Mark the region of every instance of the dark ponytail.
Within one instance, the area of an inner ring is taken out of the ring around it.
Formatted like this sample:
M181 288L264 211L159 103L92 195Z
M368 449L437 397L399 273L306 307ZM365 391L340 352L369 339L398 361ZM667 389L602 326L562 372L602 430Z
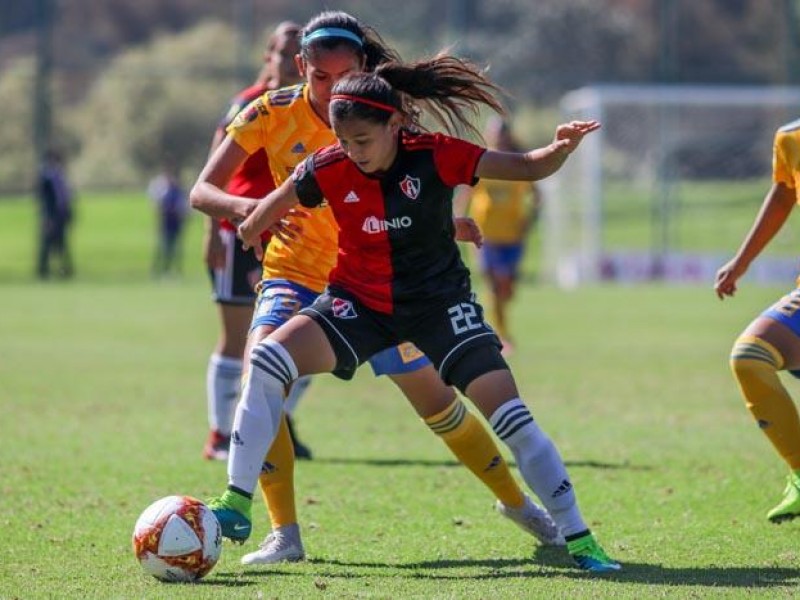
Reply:
M399 56L396 51L387 46L377 32L372 28L363 24L354 17L342 11L325 11L312 18L303 28L301 36L301 55L307 60L319 49L330 50L342 47L350 48L357 55L365 58L365 71L372 71L379 65L388 61L400 61ZM321 30L343 30L350 33L353 37L348 37L336 35L312 37L313 33Z
M419 127L420 109L427 112L449 132L454 133L464 129L480 136L468 115L477 115L481 105L487 106L499 114L504 114L504 109L494 94L501 92L500 88L486 78L476 65L462 59L448 55L441 55L432 59L409 64L393 61L382 64L376 68L374 73L353 75L337 82L332 91L334 95L349 96L352 100L334 98L331 107L331 118L341 120L349 116L386 123L393 109L406 115L413 124ZM373 104L358 102L359 98L373 102ZM388 108L382 110L375 103Z

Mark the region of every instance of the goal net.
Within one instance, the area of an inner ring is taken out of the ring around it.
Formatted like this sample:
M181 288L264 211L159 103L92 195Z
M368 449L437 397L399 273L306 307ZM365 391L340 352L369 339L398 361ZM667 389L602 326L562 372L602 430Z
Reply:
M599 119L603 128L587 137L554 178L544 181L543 246L543 275L562 286L569 287L588 282L661 280L710 283L718 266L734 253L749 228L770 185L773 134L781 126L800 117L800 87L621 86L597 86L568 93L560 104L562 120ZM762 256L750 268L748 279L762 282L789 281L796 274L800 235L792 233L791 220Z

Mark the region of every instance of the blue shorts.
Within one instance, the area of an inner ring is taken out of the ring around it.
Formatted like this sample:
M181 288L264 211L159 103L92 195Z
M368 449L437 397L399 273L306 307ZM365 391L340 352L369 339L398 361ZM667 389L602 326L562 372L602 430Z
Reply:
M273 279L261 281L258 287L259 291L250 328L251 332L259 326L279 327L302 309L311 305L319 294L305 287L287 280ZM418 370L431 364L430 360L411 343L403 343L398 346L385 349L368 360L376 376L408 373Z
M312 304L319 294L305 287L287 280L275 279L261 281L258 285L258 294L255 304L253 318L251 322L250 331L260 326L271 326L276 328L286 322L300 310Z
M783 297L769 308L762 312L761 316L769 318L779 322L791 329L797 336L800 336L800 288L796 288Z
M502 244L484 243L479 252L480 265L482 272L508 276L516 278L518 274L518 269L523 253L523 244Z
M397 346L385 349L372 356L368 361L373 371L376 376L407 373L415 371L432 364L431 361L412 343L406 342Z

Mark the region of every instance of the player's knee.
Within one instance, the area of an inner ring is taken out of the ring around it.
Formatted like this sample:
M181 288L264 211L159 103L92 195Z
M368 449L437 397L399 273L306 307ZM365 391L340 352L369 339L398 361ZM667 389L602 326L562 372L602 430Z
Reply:
M298 377L298 372L294 360L287 350L278 342L271 339L266 339L253 346L250 353L251 373L265 379L274 381L284 387L288 385Z
M746 379L748 373L751 373L753 366L752 361L743 359L738 355L732 353L729 358L729 367L735 379L740 382L744 379Z
M742 335L734 342L729 359L729 364L734 377L741 382L761 373L774 372L781 369L784 361L782 355L772 344L758 337L747 335Z

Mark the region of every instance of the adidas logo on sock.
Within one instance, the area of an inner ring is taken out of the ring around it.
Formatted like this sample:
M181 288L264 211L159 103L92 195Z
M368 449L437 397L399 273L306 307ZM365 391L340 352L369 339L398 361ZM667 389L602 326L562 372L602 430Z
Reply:
M490 471L495 468L500 464L501 460L500 456L494 456L488 466L484 469L484 473Z
M561 482L559 486L551 495L552 498L556 498L563 495L567 493L572 489L572 484L566 479Z

